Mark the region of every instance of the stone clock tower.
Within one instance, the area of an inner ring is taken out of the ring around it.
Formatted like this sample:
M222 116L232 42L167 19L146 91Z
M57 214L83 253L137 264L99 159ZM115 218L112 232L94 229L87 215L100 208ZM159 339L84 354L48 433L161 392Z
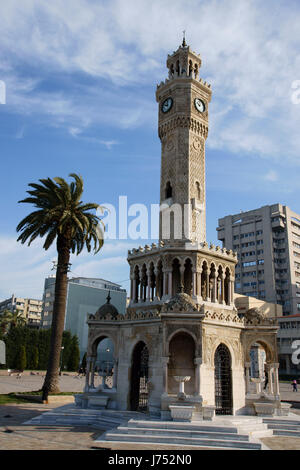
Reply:
M171 240L179 243L189 241L204 242L206 238L205 215L205 143L208 133L208 106L212 94L210 86L199 77L199 70L201 66L201 58L188 47L184 40L181 46L171 55L167 59L167 67L169 71L169 77L157 87L156 98L159 105L158 130L162 146L160 196L160 202L163 207L160 220L160 240Z
M156 88L156 98L159 107L158 126L162 147L161 164L160 202L162 207L160 225L160 238L158 242L127 251L130 270L130 301L125 315L119 314L109 302L87 317L89 329L85 394L80 398L85 406L105 406L120 410L145 411L164 420L177 419L202 420L213 419L214 414L256 414L264 407L276 414L282 413L279 394L276 320L257 308L240 311L234 295L235 266L238 261L237 254L227 249L207 243L205 238L205 144L208 133L208 108L211 98L211 87L198 77L202 59L184 43L166 60L170 76ZM98 344L106 337L112 341L114 350L113 389L94 390L94 377ZM257 343L265 349L270 390L263 397L252 393L250 375L252 345ZM142 431L138 437L140 442Z

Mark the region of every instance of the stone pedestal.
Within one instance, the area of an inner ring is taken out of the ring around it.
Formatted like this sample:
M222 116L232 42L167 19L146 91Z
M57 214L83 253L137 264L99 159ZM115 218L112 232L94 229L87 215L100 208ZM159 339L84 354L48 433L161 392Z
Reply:
M185 405L170 405L169 407L171 412L171 416L173 420L173 421L180 422L189 422L193 421L193 415L196 409L196 407L195 406Z
M275 410L275 403L265 402L254 402L253 405L255 409L256 415L262 417L267 417L274 416Z

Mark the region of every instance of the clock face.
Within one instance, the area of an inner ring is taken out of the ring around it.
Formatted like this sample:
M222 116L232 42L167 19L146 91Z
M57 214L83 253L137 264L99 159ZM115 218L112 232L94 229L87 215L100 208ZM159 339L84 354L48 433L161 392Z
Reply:
M170 97L165 100L164 101L162 104L161 108L162 112L166 113L167 112L170 110L173 104L173 99Z
M205 103L200 98L196 98L194 102L196 108L199 112L203 113L205 110Z

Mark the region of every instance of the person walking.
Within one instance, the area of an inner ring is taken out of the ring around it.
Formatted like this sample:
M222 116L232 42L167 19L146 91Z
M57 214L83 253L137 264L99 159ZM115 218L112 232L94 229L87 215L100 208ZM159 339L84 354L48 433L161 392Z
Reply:
M297 392L297 380L296 379L292 381L293 392Z

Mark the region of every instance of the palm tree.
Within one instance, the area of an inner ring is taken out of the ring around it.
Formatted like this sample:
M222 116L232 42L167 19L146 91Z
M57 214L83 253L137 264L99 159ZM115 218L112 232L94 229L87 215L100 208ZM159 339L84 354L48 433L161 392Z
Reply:
M58 256L56 272L55 297L53 308L49 362L43 388L43 400L47 401L48 393L59 393L59 373L61 348L64 325L67 290L67 274L69 269L71 252L78 255L85 246L88 252L92 250L96 253L102 248L104 227L101 219L89 211L94 210L104 211L102 207L94 203L85 204L80 200L83 192L83 181L81 177L73 173L69 175L75 180L69 184L62 178L58 177L54 178L40 179L38 183L30 183L29 186L34 189L26 191L30 196L18 202L33 204L38 210L31 213L18 224L17 231L21 233L17 240L23 243L28 242L28 246L38 237L46 237L43 247L47 251L55 239Z
M2 333L2 336L6 334L10 328L18 327L22 327L26 325L26 320L20 311L16 310L17 311L11 311L7 309L5 309L1 315L0 313L0 329Z

